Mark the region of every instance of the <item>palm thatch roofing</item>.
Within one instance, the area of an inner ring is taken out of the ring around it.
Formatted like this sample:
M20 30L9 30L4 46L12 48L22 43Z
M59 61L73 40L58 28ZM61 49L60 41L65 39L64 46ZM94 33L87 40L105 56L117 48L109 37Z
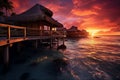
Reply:
M30 22L28 23L36 22L41 23L39 24L44 25L56 27L63 27L63 25L52 18L53 12L50 10L39 4L34 5L32 8L31 8L24 12L18 15L12 16L7 18L6 20L7 22L20 23L18 24L23 23L27 23Z

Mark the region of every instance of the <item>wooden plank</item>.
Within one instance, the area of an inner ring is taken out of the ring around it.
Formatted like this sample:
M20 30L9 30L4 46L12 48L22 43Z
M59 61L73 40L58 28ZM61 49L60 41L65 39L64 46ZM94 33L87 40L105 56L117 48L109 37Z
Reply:
M7 41L8 40L0 40L0 46L3 46L8 44Z

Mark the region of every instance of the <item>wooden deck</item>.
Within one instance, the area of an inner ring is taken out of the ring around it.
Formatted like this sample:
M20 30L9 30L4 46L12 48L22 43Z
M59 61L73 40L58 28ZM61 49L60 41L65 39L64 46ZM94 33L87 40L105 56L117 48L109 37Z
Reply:
M41 30L36 29L38 30L35 29L31 29L24 27L17 26L4 24L0 24L0 46L4 46L5 45L14 43L23 41L28 40L35 40L42 39L57 38L61 38L65 36L63 35L57 35L51 34L53 35L49 34L51 35L45 35L41 33ZM30 31L32 30L32 34Z

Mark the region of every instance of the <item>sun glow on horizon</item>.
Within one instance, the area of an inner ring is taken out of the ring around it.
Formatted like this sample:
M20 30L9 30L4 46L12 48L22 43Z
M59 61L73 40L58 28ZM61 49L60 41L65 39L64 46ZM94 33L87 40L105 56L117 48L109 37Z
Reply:
M91 37L93 37L97 35L97 32L101 31L99 30L90 29L86 31L90 32L89 33Z

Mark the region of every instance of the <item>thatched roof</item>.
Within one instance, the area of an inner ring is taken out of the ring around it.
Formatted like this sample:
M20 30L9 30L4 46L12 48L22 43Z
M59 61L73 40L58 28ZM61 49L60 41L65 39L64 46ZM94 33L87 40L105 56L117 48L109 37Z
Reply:
M36 21L40 23L41 21L43 25L54 26L58 27L62 27L63 25L52 18L53 12L46 8L41 5L37 4L36 5L24 12L18 15L12 16L7 18L6 20L9 22L13 22L17 23L15 22L20 23L31 22L35 22Z

